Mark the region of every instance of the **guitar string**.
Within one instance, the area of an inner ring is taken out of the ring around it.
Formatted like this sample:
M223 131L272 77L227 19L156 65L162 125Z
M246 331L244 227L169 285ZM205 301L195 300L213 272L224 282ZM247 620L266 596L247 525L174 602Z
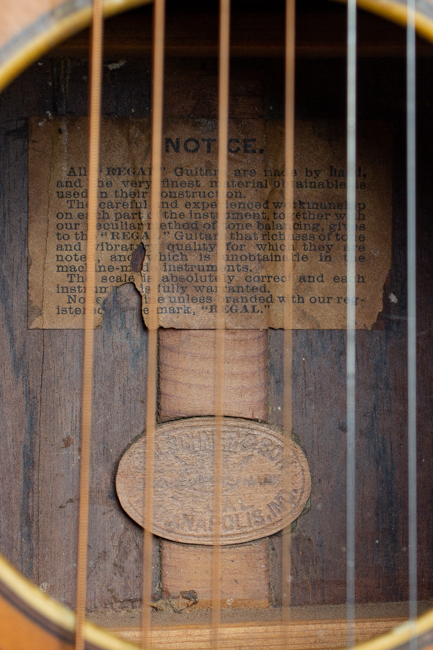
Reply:
M160 242L160 198L162 153L164 59L165 24L165 0L155 0L153 11L153 59L152 82L152 116L151 120L152 132L151 166L152 172L151 195L149 263L150 276L148 300L149 304L148 331L148 357L147 380L145 470L143 555L142 596L142 624L141 647L145 650L151 646L151 609L152 585L152 556L153 536L152 531L154 491L154 460L157 394L157 369L158 323L157 306L159 271L158 266Z
M417 641L415 629L415 620L417 616L417 478L417 442L416 437L417 429L416 406L416 323L416 49L415 26L415 0L407 0L407 46L406 59L407 111L407 265L408 303L407 307L408 329L408 343L407 352L408 376L408 505L409 609L409 618L413 625L410 643L410 649L415 650L417 646Z
M355 428L355 407L356 337L355 278L356 264L355 259L356 195L356 102L357 64L356 60L357 40L357 27L356 0L348 0L347 7L347 236L348 250L346 271L347 283L346 340L346 407L347 411L346 458L346 628L346 643L348 648L354 647L355 641L355 508L355 443L356 439Z
M295 87L295 38L296 4L295 0L286 0L285 51L285 105L284 128L285 132L284 141L284 164L286 180L284 193L286 241L293 242L293 192L292 171L294 167ZM292 344L293 312L292 298L293 290L293 269L294 265L290 255L286 255L286 259L284 263L284 272L287 279L284 296L283 335L283 368L284 382L283 405L283 433L288 442L291 438L293 422L292 403ZM282 555L282 647L289 647L289 632L288 625L290 618L291 574L291 525L283 528L282 537L283 550ZM290 455L284 459L282 483L291 495L291 470ZM290 245L285 248L290 251Z
M226 242L226 202L227 168L228 118L229 104L229 53L230 31L230 0L220 0L219 35L218 109L218 188L217 259L216 303L217 305L215 341L215 433L214 456L214 543L212 549L212 602L211 641L213 650L219 650L221 643L220 633L221 595L220 582L221 568L222 466L224 395L224 369L225 323L224 301L225 289L223 269L224 265Z
M101 73L102 11L101 0L94 0L92 36L91 92L89 170L88 264L86 282L86 303L84 341L82 428L82 450L81 455L77 598L77 616L76 649L83 648L83 628L86 587L88 501L92 381L93 376L93 292L89 289L94 283L94 254L96 235L96 201L99 149ZM409 554L410 618L416 617L417 590L416 585L416 313L415 279L415 49L414 26L409 9L407 36L407 147L408 197L408 409L409 481ZM348 647L353 646L355 563L354 445L355 441L355 332L354 285L348 283L347 292L347 523L347 597ZM348 1L348 117L347 121L348 213L348 240L354 241L356 198L356 60L356 13L353 0ZM154 178L151 206L157 205L159 218L159 186L161 161L164 16L164 0L156 0L154 42L154 101L152 115L152 164ZM156 406L157 313L150 298L148 365L146 476L153 474L153 463L149 460L153 453ZM226 149L220 145L228 140L223 134L224 126L227 135L228 93L223 91L222 74L227 60L226 87L228 91L228 56L224 58L224 51L228 49L228 0L221 1L220 61L220 93L219 106L220 126L219 167L220 187L224 187L227 173ZM150 602L152 533L146 523L152 520L153 480L147 480L146 487L145 528L143 589ZM217 313L216 364L222 366L224 351L224 314L221 308ZM217 369L216 386L216 417L221 431L217 437L221 443L223 390L223 373ZM285 314L284 362L285 374L291 366L291 334L286 325L292 317L286 301ZM213 587L217 576L217 596L213 588L213 613L214 647L220 647L215 635L215 625L220 609L219 575L219 570L213 574ZM285 400L284 431L291 431L291 381L285 381ZM159 219L151 219L151 260L158 251ZM286 44L286 169L290 169L287 125L288 109L288 48ZM224 251L225 228L219 227L218 246L218 263ZM143 613L143 647L147 647L147 638L150 627L149 616ZM221 513L221 490L215 489L215 513ZM218 543L214 546L214 566L220 569L220 547ZM347 277L355 276L354 261L348 256ZM221 473L221 459L218 463L216 444L215 471ZM143 593L143 612L150 612ZM217 540L222 532L217 516ZM224 284L217 289L219 296L223 296ZM150 294L155 296L153 285L151 273ZM221 476L216 477L215 485L221 486ZM286 205L288 196L290 184L286 184ZM287 0L287 17L291 0ZM286 43L290 40L287 30Z
M102 58L103 17L102 0L93 0L93 13L91 47L91 60L89 156L88 215L86 257L86 267L84 330L82 401L81 428L81 449L79 503L77 575L75 650L84 650L84 627L87 585L87 559L88 537L91 433L93 389L94 349L94 335L95 261L96 242L99 162Z

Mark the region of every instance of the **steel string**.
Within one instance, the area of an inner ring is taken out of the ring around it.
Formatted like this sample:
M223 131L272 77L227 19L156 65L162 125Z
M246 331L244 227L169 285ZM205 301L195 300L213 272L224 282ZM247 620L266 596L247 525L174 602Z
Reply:
M408 543L409 575L409 618L413 626L413 633L410 640L410 650L415 650L417 646L415 623L417 615L417 461L417 457L416 376L417 365L416 360L416 43L415 20L415 0L407 0L407 54L406 58L407 110L407 262L408 305L407 307L408 333L407 360L408 364Z
M347 647L352 648L355 643L355 509L355 440L355 411L356 331L355 282L347 282L346 339L346 407L347 411L346 458L346 599ZM356 264L355 260L356 214L356 104L357 62L356 64L357 32L356 0L348 0L347 7L347 239L348 249L346 273L347 278L355 278Z

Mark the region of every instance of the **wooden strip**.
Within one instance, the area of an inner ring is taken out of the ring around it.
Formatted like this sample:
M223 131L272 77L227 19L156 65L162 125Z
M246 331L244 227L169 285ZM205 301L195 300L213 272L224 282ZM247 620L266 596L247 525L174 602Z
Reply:
M212 414L213 407L215 356L215 331L161 330L159 334L160 372L160 420L166 420L176 417L187 417ZM267 419L267 363L268 337L266 331L235 330L225 332L224 374L225 378L224 405L224 414L250 418ZM161 543L162 565L161 579L163 594L177 594L188 589L186 585L193 584L192 577L198 577L201 585L205 584L209 549L198 546L185 546L184 557L180 561L179 545L163 539ZM223 591L223 605L227 605L227 599L234 598L241 606L248 607L246 593L250 593L249 580L244 568L257 551L255 544L245 544L239 547L243 550L226 563L223 548L222 565L222 575L229 571L233 578L230 583L231 592ZM256 562L254 583L261 586L255 599L256 607L269 603L269 584L268 565L267 560L263 562ZM263 554L267 558L268 539L259 541ZM202 567L203 575L197 570Z
M87 584L87 568L90 470L90 454L92 415L93 387L94 347L95 260L98 199L101 91L102 57L103 19L102 0L93 0L90 109L89 160L89 180L88 189L89 199L87 228L85 302L84 329L84 344L82 402L80 480L78 530L77 589L76 614L76 629L75 646L76 650L84 650L84 626Z
M167 420L182 417L213 415L214 411L215 369L215 332L207 330L184 331L180 330L161 330L159 334L160 392L160 420ZM267 381L268 370L267 349L267 331L239 330L225 331L224 344L224 415L252 419L267 420Z
M344 645L346 632L346 620L315 620L291 621L288 626L287 643L283 635L283 625L278 623L257 624L222 624L220 630L221 648L225 650L249 650L253 648L272 650L285 648L287 650L303 650L307 647L311 650L326 650ZM182 650L186 647L190 650L208 650L209 636L209 625L184 625L175 627L161 626L153 628L153 643L162 650ZM359 643L386 632L404 622L404 618L356 620L355 640ZM139 630L133 629L117 629L112 631L128 640L135 642L139 641Z

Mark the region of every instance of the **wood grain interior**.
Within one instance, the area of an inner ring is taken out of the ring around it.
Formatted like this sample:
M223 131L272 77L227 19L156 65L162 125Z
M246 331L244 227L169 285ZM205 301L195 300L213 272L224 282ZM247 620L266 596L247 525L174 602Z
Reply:
M81 331L28 331L26 325L27 299L27 117L35 115L86 115L88 63L80 59L85 51L72 42L27 70L3 93L0 104L1 184L0 333L2 435L0 439L0 551L33 581L62 602L72 607L75 597L75 579L82 340ZM395 27L387 50L376 40L386 22L370 17L371 52L359 64L359 118L385 121L393 133L393 267L383 292L383 307L374 330L357 333L357 585L356 598L359 603L403 601L407 599L406 341L405 174L404 161L405 107L402 33ZM140 609L141 530L121 510L114 491L115 470L125 448L145 429L146 334L141 318L139 298L132 286L123 286L106 301L103 325L96 332L96 391L94 417L88 607L93 613L134 611ZM294 606L344 603L346 595L344 555L345 537L345 335L342 331L293 331L293 428L306 452L313 475L312 511L300 519L292 538L292 598ZM424 44L418 66L419 173L418 178L418 398L419 598L428 600L433 597L433 552L430 523L433 519L432 354L432 185L429 165L433 155L431 46ZM316 37L321 58L301 58L297 65L297 117L301 119L345 119L345 59L329 46L328 14L316 10L311 17L306 10L300 20L324 28ZM108 50L104 73L103 114L123 116L148 116L150 103L150 65L146 48L119 31L119 44ZM217 68L210 49L190 59L178 56L192 53L188 46L173 51L166 73L166 114L174 116L216 117ZM262 48L259 58L237 57L232 62L231 117L282 118L282 61L276 56L270 62ZM267 415L263 403L252 416L281 427L283 412L281 331L269 331ZM261 589L272 607L280 604L281 538L278 534L270 539ZM154 540L154 599L162 599L161 540ZM160 417L164 419L165 408L161 375ZM169 585L164 593L176 594L182 587ZM177 406L168 417L181 417L181 407ZM114 59L126 59L119 67L109 67Z
M247 650L251 648L262 648L296 650L302 650L307 647L316 650L326 650L337 647L344 646L346 635L346 621L313 621L306 620L290 624L289 631L289 640L287 644L284 627L280 624L268 625L261 624L227 625L221 625L221 647L225 650ZM152 642L162 650L180 650L186 647L192 650L204 650L209 648L210 629L206 626L200 625L187 625L182 627L170 628L154 628L152 632ZM355 638L358 643L388 631L393 627L402 623L403 619L372 619L368 621L358 622ZM118 635L128 640L139 643L141 635L139 630L117 631Z

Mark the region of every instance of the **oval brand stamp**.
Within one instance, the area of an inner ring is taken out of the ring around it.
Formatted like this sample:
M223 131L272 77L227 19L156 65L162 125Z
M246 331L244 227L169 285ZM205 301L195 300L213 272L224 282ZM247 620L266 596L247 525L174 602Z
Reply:
M300 447L291 439L285 440L279 432L267 425L235 418L224 418L222 442L222 488L221 543L225 545L254 540L274 533L291 523L301 514L311 491L311 479L307 459ZM211 417L201 417L168 422L157 427L155 440L152 532L160 537L180 542L210 545L215 541L214 488L214 452L215 420ZM116 480L116 487L121 505L131 518L143 527L145 468L145 436L142 436L126 451L119 464Z

